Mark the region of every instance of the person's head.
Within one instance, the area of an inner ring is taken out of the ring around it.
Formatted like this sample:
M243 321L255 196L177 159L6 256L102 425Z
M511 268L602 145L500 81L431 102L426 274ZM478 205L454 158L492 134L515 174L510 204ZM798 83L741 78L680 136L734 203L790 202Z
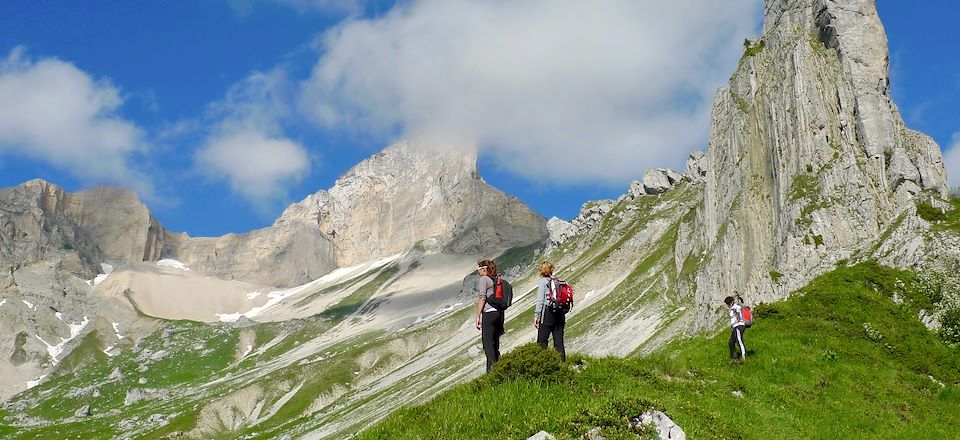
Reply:
M554 271L554 265L550 262L544 261L540 263L539 270L540 276L545 277L553 276L552 275Z
M731 308L734 303L734 298L731 296L729 296L724 299L724 302L729 309L730 306Z
M492 260L488 259L483 259L478 262L478 266L479 274L482 276L486 275L492 277L498 275L496 263Z

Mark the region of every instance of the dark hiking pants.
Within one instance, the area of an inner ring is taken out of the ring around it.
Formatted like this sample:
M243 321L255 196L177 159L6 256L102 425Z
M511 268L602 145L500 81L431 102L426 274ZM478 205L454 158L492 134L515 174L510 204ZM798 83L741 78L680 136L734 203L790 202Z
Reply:
M504 331L504 311L494 311L492 312L485 312L482 314L481 331L482 343L486 359L486 371L489 372L492 366L500 357L500 338Z
M746 355L746 349L743 340L743 335L746 328L742 326L733 327L729 341L730 358L738 358L745 359Z
M540 323L538 331L537 342L542 348L546 349L549 337L553 335L553 347L559 353L562 360L565 361L564 336L565 320L563 315L558 316L548 309L543 312L543 318ZM546 316L549 314L554 316Z

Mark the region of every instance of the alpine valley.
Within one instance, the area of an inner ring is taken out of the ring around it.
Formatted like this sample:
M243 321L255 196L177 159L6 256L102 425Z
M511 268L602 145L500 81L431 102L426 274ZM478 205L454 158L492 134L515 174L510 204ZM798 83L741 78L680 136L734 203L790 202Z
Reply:
M568 353L577 353L581 386L606 362L682 358L703 349L726 366L723 297L737 292L758 311L755 340L797 301L815 301L817 292L849 283L833 271L869 268L898 277L896 282L867 284L864 295L895 290L878 305L906 310L905 320L926 332L944 358L916 353L864 317L844 341L934 362L891 372L905 384L930 383L930 414L960 414L960 351L948 344L960 341L960 202L950 194L939 146L929 137L906 127L890 94L886 37L873 0L766 0L763 36L749 41L728 86L716 92L706 153L692 152L684 170L655 169L641 173L620 198L586 203L573 221L542 218L517 199L486 184L477 172L475 151L431 150L400 141L353 167L332 186L288 207L270 227L238 235L195 237L167 230L133 192L106 186L69 194L55 184L36 179L0 192L0 438L346 438L385 420L395 426L377 438L395 438L407 429L396 415L432 400L450 401L485 369L478 331L474 328L476 260L493 256L515 287L516 301L507 313L504 353L536 338L531 322L539 260L552 260L578 293L566 327ZM654 404L695 438L771 438L770 433L729 430L717 417L705 420L687 415L701 397ZM679 373L665 367L645 370L645 381L713 383L707 368ZM908 427L927 417L894 407L906 429L875 434L882 438L944 438L938 431L914 432ZM821 431L785 431L773 438L850 437L839 419ZM559 438L579 438L594 427L543 419ZM428 433L409 438L479 438L485 433L444 436L442 424L429 425ZM732 409L743 396L743 384L722 392ZM523 430L503 421L507 437L533 436L539 428ZM590 412L573 404L558 421ZM831 356L811 342L816 362ZM757 348L757 365L775 368ZM638 398L657 403L655 398L638 387ZM613 428L605 438L630 438ZM764 406L789 405L757 397ZM807 393L783 386L786 395Z

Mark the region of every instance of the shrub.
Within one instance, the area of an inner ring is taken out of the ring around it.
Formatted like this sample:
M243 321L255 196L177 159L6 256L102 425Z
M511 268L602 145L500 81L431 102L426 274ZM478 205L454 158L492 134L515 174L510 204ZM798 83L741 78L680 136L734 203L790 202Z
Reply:
M761 318L766 319L779 317L779 310L775 305L762 303L755 306L752 310L754 318L757 319Z
M955 306L945 308L940 318L941 327L940 330L940 335L943 340L948 343L960 343L960 306L953 305Z
M771 278L774 283L778 283L780 278L784 275L783 274L777 271L770 271L769 273Z
M926 221L931 223L946 220L947 218L946 214L940 209L926 202L918 202L916 205L917 215Z
M571 383L574 377L574 373L570 366L562 361L558 352L551 349L543 349L536 343L529 343L520 346L501 357L499 361L494 364L489 374L481 378L478 385L483 386L494 385L515 380L537 381L551 383Z

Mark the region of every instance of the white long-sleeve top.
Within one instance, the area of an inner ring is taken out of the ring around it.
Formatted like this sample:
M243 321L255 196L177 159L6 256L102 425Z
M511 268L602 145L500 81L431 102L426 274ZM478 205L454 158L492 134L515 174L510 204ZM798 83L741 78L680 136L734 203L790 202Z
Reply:
M735 303L729 308L730 323L731 327L745 326L742 316L742 309L740 305Z

